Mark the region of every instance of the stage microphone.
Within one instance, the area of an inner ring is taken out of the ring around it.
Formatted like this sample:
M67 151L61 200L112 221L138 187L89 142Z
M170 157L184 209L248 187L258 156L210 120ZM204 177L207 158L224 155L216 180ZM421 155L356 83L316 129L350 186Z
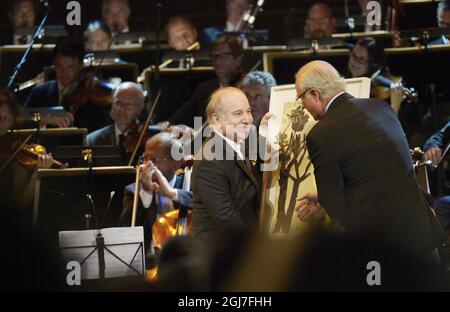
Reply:
M95 219L97 229L99 229L98 226L98 221L97 214L94 202L92 198L91 194L86 194L86 196L91 204Z
M106 217L109 211L111 204L113 198L115 194L115 191L111 191L110 193L110 197L107 207L103 216L102 222L101 224L101 228L103 228L104 223L106 219Z

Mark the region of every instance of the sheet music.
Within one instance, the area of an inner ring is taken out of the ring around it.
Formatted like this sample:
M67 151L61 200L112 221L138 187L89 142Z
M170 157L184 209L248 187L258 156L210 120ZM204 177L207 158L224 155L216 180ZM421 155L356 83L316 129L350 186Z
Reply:
M125 227L121 228L109 228L101 230L105 243L105 278L113 278L144 275L145 271L143 244L144 239L143 232L143 227L136 227L130 228ZM96 247L96 240L97 230L87 230L85 231L67 231L59 232L60 247L63 257L67 262L76 261L81 264L81 278L82 280L99 278L98 256L97 251L93 252ZM115 257L112 253L132 267L132 269ZM141 248L134 259L134 257L139 248Z

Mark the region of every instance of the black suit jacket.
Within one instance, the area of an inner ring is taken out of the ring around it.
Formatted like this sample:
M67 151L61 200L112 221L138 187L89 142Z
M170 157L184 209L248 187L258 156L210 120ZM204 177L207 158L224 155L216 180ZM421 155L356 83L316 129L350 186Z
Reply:
M394 112L387 103L374 99L356 99L345 92L333 101L326 114L313 128L307 136L307 146L315 171L315 176L320 203L331 217L353 233L368 235L377 239L417 251L431 250L433 246L430 225L424 200L416 181L411 158L406 137Z
M184 124L190 127L194 128L194 117L203 117L203 123L206 119L205 109L208 103L209 99L213 92L219 88L220 84L218 79L212 79L214 80L209 80L199 85L194 92L190 100L182 106L170 117L169 121L174 124Z
M433 147L437 147L441 149L444 149L446 145L450 142L450 120L443 128L431 136L426 142L424 146L424 150L426 151L431 148Z
M86 138L87 142L87 145L91 146L104 145L118 145L119 142L116 142L115 129L114 123L109 125L88 134Z
M229 230L244 226L256 226L257 218L258 192L258 183L250 167L246 165L245 160L238 160L236 155L221 137L217 135L214 135L206 140L203 146L203 155L214 146L214 151L219 151L215 155L221 157L221 159L208 159L204 156L199 160L194 161L191 183L193 194L193 208L192 231L193 235L205 237L214 236L220 232L225 233Z
M58 84L56 80L51 80L41 85L33 88L25 104L26 107L33 107L31 108L40 107L46 107L59 106L58 91Z

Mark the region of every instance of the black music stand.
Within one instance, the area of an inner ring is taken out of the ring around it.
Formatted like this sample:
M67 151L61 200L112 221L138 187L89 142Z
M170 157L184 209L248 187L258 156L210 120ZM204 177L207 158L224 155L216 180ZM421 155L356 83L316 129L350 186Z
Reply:
M60 146L54 151L53 156L57 160L74 168L79 167L77 168L87 167L87 163L83 157L83 150L91 149L92 153L93 167L101 167L118 166L122 165L124 161L122 155L121 151L118 146Z
M35 188L35 195L33 215L33 225L41 231L47 241L57 245L58 231L73 231L90 229L94 227L92 216L95 215L104 220L105 227L113 227L120 226L119 221L122 212L124 188L135 181L135 171L133 167L99 167L95 168L75 168L54 170L52 169L38 170ZM88 193L97 210L93 211L91 202L86 199ZM111 201L111 191L115 193Z

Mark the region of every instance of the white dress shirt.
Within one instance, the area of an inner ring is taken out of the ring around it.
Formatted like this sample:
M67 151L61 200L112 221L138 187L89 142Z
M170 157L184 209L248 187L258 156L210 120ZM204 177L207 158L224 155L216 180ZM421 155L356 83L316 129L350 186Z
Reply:
M331 104L336 98L345 93L346 92L341 92L339 93L331 99L325 108L325 112L326 114Z

